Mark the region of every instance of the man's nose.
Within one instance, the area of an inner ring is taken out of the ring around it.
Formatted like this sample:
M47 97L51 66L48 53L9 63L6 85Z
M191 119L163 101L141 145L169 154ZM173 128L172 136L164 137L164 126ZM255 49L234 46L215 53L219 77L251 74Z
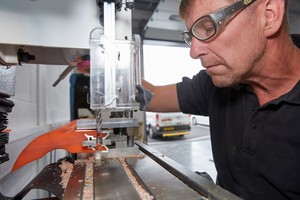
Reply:
M193 59L197 59L204 55L206 55L208 52L207 44L204 42L197 39L193 37L191 43L190 51L190 55Z

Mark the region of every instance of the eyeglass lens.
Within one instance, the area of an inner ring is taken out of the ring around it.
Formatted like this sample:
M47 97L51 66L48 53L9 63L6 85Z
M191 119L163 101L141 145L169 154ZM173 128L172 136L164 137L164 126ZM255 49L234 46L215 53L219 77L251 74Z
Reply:
M190 46L191 46L191 41L192 37L189 32L183 32L181 36L182 36L182 38L187 45Z
M202 18L198 19L196 23L193 25L192 30L193 35L200 40L205 40L211 37L215 34L216 30L216 27L214 23L210 17L208 16L203 16Z
M193 36L200 40L206 40L212 37L216 32L216 26L212 20L210 16L203 16L194 23L190 31L183 32L182 35L183 40L190 46L191 45L191 41Z

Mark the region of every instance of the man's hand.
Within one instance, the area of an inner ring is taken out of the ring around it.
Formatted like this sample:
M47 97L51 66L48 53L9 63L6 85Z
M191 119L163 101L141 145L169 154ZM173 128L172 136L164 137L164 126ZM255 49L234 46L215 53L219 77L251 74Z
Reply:
M152 98L153 94L147 89L145 88L141 85L137 85L136 88L138 92L136 94L135 99L139 104L140 102L140 109L141 111L145 111Z

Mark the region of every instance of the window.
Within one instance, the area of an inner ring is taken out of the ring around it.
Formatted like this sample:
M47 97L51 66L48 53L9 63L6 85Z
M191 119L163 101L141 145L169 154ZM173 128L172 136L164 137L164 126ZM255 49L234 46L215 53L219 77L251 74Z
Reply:
M190 57L189 52L190 48L186 47L181 43L159 42L161 43L156 42L156 43L149 41L145 41L143 46L144 60L144 79L156 85L162 85L179 82L185 76L192 78L192 76L199 72L203 68L199 59L195 60Z

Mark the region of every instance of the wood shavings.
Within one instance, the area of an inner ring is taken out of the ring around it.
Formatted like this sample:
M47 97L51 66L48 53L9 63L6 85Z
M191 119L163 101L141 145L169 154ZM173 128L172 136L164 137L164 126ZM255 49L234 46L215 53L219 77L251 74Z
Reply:
M75 163L78 164L85 164L86 167L85 172L85 179L83 182L83 192L82 199L87 200L92 200L94 199L93 184L93 165L95 161L94 157L92 156L87 159L81 160L76 160Z
M99 161L95 160L94 156L92 156L86 159L80 159L75 161L75 165L81 165L79 164L85 165L85 176L84 180L80 180L81 183L82 181L83 186L83 190L82 199L87 200L92 200L94 199L93 172L93 165L97 166L103 164ZM137 191L141 199L142 200L152 200L155 198L149 194L137 180L129 168L126 161L124 159L129 157L119 157L117 158L113 158L119 160L127 175L129 179ZM61 184L64 190L66 188L73 170L74 166L73 164L67 161L63 160L61 163L60 167L62 171L61 175L62 179ZM128 156L131 158L142 158L146 155L137 155L135 156Z
M86 169L85 180L83 192L83 199L88 200L92 200L94 199L93 184L93 169L94 157L91 157L86 160Z
M147 192L139 183L135 177L132 173L128 166L127 161L126 163L125 158L118 158L124 169L126 173L133 185L137 191L142 200L152 200L155 198Z
M62 172L61 176L62 180L60 183L61 186L62 184L62 188L65 189L69 181L71 174L73 170L73 164L65 160L62 160L60 165L59 166L62 171Z

